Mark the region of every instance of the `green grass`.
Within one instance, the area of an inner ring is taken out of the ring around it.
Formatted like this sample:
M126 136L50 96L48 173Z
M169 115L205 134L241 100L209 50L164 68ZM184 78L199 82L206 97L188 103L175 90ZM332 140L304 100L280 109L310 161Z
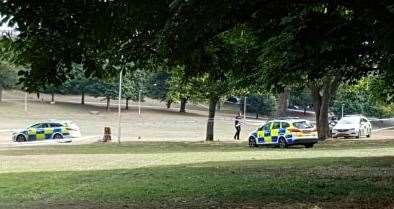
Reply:
M65 158L66 169L80 162L66 161L76 156L85 157L93 154L93 158L109 154L111 158L120 158L125 155L118 155L113 153L128 154L131 158L139 156L141 161L130 161L129 164L142 163L152 163L147 167L135 167L116 169L112 168L104 169L108 165L102 162L99 170L82 169L77 171L44 171L32 172L26 167L14 172L0 173L0 208L77 208L201 208L241 208L245 205L252 208L394 208L394 155L374 157L373 153L365 153L370 149L383 151L394 146L391 141L383 142L362 141L357 143L345 142L326 142L313 149L293 149L283 150L272 148L249 149L244 144L192 143L133 143L120 145L102 144L75 146L32 147L14 150L1 150L0 161L22 165L22 161L36 155L50 159L60 156ZM282 155L308 155L303 158L278 158ZM354 157L338 157L340 153L354 153ZM244 157L235 157L239 160L233 160L234 155L239 155ZM207 157L206 162L198 161ZM119 160L119 164L128 163ZM86 162L82 159L80 166ZM356 157L362 154L367 157ZM249 160L255 156L257 160ZM160 158L154 163L155 158ZM2 171L8 167L4 166ZM154 158L144 158L149 156Z
M122 205L132 204L147 205L153 204L160 205L162 201L169 205L175 206L184 204L194 206L201 204L216 205L226 203L240 204L245 203L253 203L259 205L275 202L283 204L298 203L350 202L359 203L363 202L368 204L373 203L385 204L393 198L394 191L393 166L394 157L383 157L381 158L352 158L346 159L328 158L308 160L300 159L289 161L284 160L264 161L221 162L135 169L123 170L71 172L49 172L4 174L0 175L0 205L45 202L110 202Z
M66 154L137 154L164 153L189 152L226 152L243 151L247 152L251 151L246 142L240 143L218 142L211 143L199 142L127 142L119 145L115 143L107 144L89 144L85 145L49 146L17 147L0 149L0 155L43 155ZM366 149L373 147L375 148L394 147L394 140L349 140L345 141L326 141L317 143L314 149L317 150ZM255 150L262 150L273 151L278 150L271 147L260 147ZM288 150L303 149L303 146L297 146L291 147Z

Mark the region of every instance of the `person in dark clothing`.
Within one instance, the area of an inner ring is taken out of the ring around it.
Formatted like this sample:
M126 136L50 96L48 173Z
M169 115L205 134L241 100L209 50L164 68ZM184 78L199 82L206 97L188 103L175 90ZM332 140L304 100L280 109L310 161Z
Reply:
M235 126L236 132L234 136L234 140L239 140L239 138L241 130L241 115L242 114L238 113L237 114L235 117Z

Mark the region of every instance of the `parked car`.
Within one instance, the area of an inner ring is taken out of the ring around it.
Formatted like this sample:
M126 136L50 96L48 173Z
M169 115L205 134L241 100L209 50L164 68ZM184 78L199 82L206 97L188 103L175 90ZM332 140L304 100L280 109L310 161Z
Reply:
M20 142L29 141L44 140L55 139L59 140L64 139L69 139L66 141L71 141L71 137L72 138L82 137L81 136L80 128L76 124L71 121L61 121L49 120L49 121L38 123L14 133L13 133L12 137L13 141Z
M249 147L256 147L260 145L272 145L283 148L294 145L303 145L307 148L313 148L314 144L318 142L318 136L317 131L315 127L310 121L301 119L280 119L276 120L269 121L249 134Z
M340 119L337 124L336 124L332 130L332 137L334 138L343 137L348 138L352 137L359 138L364 136L369 137L371 136L372 128L372 126L369 120L365 117L361 115L349 115Z

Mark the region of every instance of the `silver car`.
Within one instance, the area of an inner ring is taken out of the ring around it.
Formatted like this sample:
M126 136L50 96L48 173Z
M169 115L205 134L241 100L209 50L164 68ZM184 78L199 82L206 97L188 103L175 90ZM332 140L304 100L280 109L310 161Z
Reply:
M349 115L340 119L337 124L336 124L332 130L332 137L335 138L342 137L349 138L351 137L360 138L364 136L369 138L371 135L372 130L372 126L369 120L365 117L361 115Z

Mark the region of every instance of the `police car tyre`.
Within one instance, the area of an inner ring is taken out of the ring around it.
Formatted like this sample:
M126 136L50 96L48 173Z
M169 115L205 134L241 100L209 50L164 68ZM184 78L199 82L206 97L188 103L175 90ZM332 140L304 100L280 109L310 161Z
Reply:
M286 140L282 137L279 139L279 144L278 142L279 148L286 148L287 146Z
M23 135L18 135L16 138L16 142L22 142L27 141L25 136Z
M357 134L356 139L359 139L361 136L361 130L359 130L358 132L358 136Z
M306 149L307 148L313 148L314 144L313 143L311 144L306 144L304 145Z
M255 140L252 136L250 139L249 137L249 147L257 147L257 145Z
M56 134L52 137L55 139L63 139L63 136L60 134Z
M371 132L370 130L369 134L366 135L367 138L370 138L371 136Z

